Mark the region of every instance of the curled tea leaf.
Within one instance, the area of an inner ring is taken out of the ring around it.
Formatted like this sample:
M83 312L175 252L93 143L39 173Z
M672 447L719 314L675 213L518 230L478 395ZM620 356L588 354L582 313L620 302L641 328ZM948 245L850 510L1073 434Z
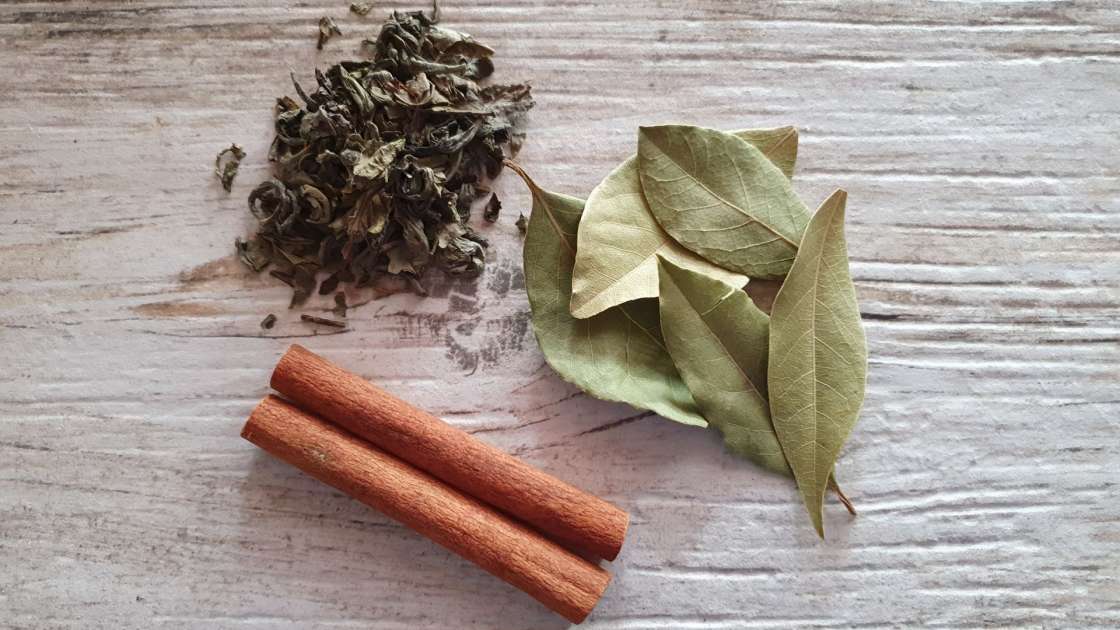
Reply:
M219 152L215 159L215 175L217 176L226 192L231 192L232 184L238 172L241 160L245 158L246 154L243 149L236 144L231 144L231 146Z
M522 177L532 193L533 205L524 247L526 287L531 308L533 328L546 360L560 376L597 398L627 403L685 424L703 426L707 424L676 370L661 338L656 301L640 300L609 309L591 318L575 319L569 312L572 272L575 259L576 231L585 205L581 199L540 189L519 167L510 163L510 167Z
M292 75L294 97L280 97L275 107L275 135L269 154L274 176L257 186L249 196L250 209L259 224L255 238L238 248L239 257L257 271L274 264L296 289L295 304L302 301L308 281L297 282L297 267L311 274L327 273L321 291L328 294L344 283L367 286L382 274L402 274L417 289L420 277L433 265L453 274L476 274L485 263L486 240L468 226L471 205L487 193L488 181L499 175L507 148L520 138L520 124L533 103L528 85L480 85L479 80L493 72L492 50L462 32L436 25L435 14L394 12L370 44L371 60L343 61L315 74L315 85L300 84Z
M775 300L771 318L769 370L770 408L775 429L816 531L823 537L822 503L840 449L853 428L862 405L867 371L867 349L853 284L850 275L844 233L846 193L840 189L823 202L806 229L795 260Z
M662 227L681 245L722 267L754 277L766 278L783 276L790 267L809 216L808 211L794 193L787 177L756 147L735 135L698 127L671 125L640 128L638 166L642 190L654 216Z

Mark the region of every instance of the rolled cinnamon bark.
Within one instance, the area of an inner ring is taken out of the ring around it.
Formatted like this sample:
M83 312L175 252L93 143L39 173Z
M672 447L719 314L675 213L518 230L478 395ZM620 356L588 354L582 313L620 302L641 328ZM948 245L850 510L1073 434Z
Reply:
M395 519L522 590L573 623L580 623L597 603L610 580L610 574L540 535L536 532L353 435L274 396L268 396L255 408L243 429L241 436L278 458Z
M610 503L563 482L391 395L365 380L329 362L299 345L292 345L276 366L271 379L271 386L301 407L337 424L405 461L425 471L467 494L477 498L531 525L566 546L609 560L616 558L622 545L629 522L628 514Z

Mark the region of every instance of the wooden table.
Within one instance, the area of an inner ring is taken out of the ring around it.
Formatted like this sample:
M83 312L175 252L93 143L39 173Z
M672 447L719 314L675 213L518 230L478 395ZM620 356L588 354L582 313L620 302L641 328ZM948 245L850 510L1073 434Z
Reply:
M1116 2L588 2L573 0L444 3L444 20L495 47L499 79L533 81L537 103L522 161L542 185L581 196L635 147L637 125L680 120L722 128L795 124L803 135L795 186L812 207L838 185L850 191L848 236L871 352L867 406L837 470L861 515L828 506L826 542L817 541L791 484L724 453L717 435L583 396L545 367L529 326L515 218L530 198L515 176L499 180L507 214L483 232L494 241L486 274L475 284L430 277L431 298L395 294L350 311L350 330L334 334L299 322L282 284L247 273L231 255L233 238L252 230L244 198L264 176L274 97L290 92L288 71L309 82L312 69L352 56L390 8L423 8L381 1L365 20L348 14L342 2L148 2L12 2L1 5L0 226L0 626L7 628L557 628L566 624L519 592L372 511L257 451L237 434L282 350L298 341L479 436L632 511L633 526L610 587L587 628L940 627L1116 627L1120 622L1120 9ZM210 172L214 154L233 140L250 153L230 195ZM335 15L345 35L315 51L316 21ZM269 311L281 318L271 332L257 326Z

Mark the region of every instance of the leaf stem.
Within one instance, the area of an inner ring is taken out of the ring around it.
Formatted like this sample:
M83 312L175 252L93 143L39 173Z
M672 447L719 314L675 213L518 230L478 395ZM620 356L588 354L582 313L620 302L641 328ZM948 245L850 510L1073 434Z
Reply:
M836 495L838 499L846 508L852 516L856 516L857 512L854 506L848 497L843 493L834 479L830 478L829 483L829 487Z

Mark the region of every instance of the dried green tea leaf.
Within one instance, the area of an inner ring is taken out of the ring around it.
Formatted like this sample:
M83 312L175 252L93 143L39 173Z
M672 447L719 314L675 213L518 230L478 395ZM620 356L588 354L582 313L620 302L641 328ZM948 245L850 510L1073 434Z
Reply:
M735 135L698 127L670 125L641 128L639 134L638 168L642 190L656 220L671 236L685 247L722 267L754 277L766 278L783 276L791 265L809 216L808 211L794 193L788 178L756 147Z
M368 155L363 154L357 159L352 168L353 179L383 187L388 181L389 170L393 165L405 144L405 140L401 138L379 146Z
M481 82L493 72L492 50L465 34L436 24L437 5L431 14L394 12L369 44L370 60L344 61L315 74L315 86L305 89L293 78L294 97L279 97L275 111L275 136L269 152L273 177L257 186L249 196L250 210L259 223L254 239L237 247L240 258L256 270L275 264L295 289L294 304L302 302L317 273L327 274L319 292L329 294L345 283L367 287L383 274L401 274L420 293L419 278L433 266L452 274L474 274L484 266L487 241L468 225L471 205L487 194L486 184L500 173L507 150L520 136L519 126L533 102L528 84L486 85ZM312 281L297 277L296 267L308 272Z
M635 157L630 157L609 174L590 194L584 216L579 225L577 253L574 270L571 312L577 318L591 317L611 307L640 298L656 297L658 293L657 257L662 256L678 264L740 286L748 282L745 276L720 268L682 247L660 228L646 206L641 193Z
M850 276L844 232L846 193L840 189L823 202L806 229L795 260L773 306L770 335L769 384L772 421L817 533L823 537L822 509L824 492L841 448L857 420L863 400L867 369L867 349L853 284Z
M215 159L215 174L219 179L226 192L231 192L232 184L238 172L241 160L245 158L246 154L242 148L235 144L231 144L231 146L218 153Z
M579 229L577 257L573 285L572 313L577 317L586 317L631 299L657 296L656 256L662 255L677 263L733 284L742 285L747 281L745 277L717 266L684 248L663 231L650 212L642 194L636 156L632 156L610 174L591 194ZM792 175L797 153L797 132L792 126L773 129L755 129L732 132L737 136L756 146L788 176Z
M331 17L325 16L320 18L318 25L319 32L317 45L317 49L321 50L330 38L337 35L342 35L341 31L337 25Z
M701 411L710 424L720 430L729 449L771 471L788 476L792 475L771 423L766 384L769 328L769 318L755 306L744 291L708 276L677 265L662 257L659 261L660 294L659 299L662 328L667 349Z
M342 292L339 292L334 295L334 301L335 305L331 312L338 317L346 318L348 307L346 295Z
M246 241L238 237L235 240L235 249L240 260L247 266L255 272L260 272L271 263L270 255L266 250L266 243L257 240Z
M351 3L349 7L350 12L360 16L365 16L369 14L373 8L372 3L366 2L362 2L358 3Z
M292 280L291 284L294 290L289 306L290 309L303 304L314 292L317 284L315 274L317 269L313 266L301 265L295 267L291 275Z
M484 220L490 223L494 223L499 219L501 207L501 203L496 193L492 193L484 211L483 216Z
M516 226L519 232L523 235L526 233L527 229L528 222L527 218L523 213L519 213L519 216L515 223Z
M581 199L541 190L519 167L509 164L525 181L532 194L533 206L524 247L524 268L534 330L546 360L560 376L597 398L627 403L685 424L702 426L706 424L667 352L661 339L656 301L640 300L607 310L592 318L574 319L569 312L572 272L575 258L576 232L585 205Z
M301 313L300 318L302 322L330 326L328 327L341 328L346 328L346 323L344 322Z

